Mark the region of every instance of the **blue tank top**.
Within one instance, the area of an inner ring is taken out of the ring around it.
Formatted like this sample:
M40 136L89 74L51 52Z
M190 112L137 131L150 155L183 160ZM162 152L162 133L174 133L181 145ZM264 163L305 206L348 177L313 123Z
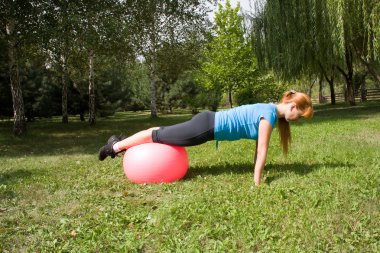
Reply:
M244 138L247 139L253 139L257 140L258 136L258 131L260 119L264 118L268 121L273 129L277 120L276 105L271 103L269 104L257 104L245 105L237 107L224 111L220 111L215 114L215 119L214 136L215 140L236 140Z

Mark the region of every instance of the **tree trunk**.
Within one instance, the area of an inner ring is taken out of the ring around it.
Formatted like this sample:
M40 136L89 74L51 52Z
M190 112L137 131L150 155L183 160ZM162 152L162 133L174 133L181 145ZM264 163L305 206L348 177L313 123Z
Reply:
M364 59L361 57L359 57L361 61L366 67L368 71L373 77L375 81L379 84L380 84L380 74L377 73L373 65L374 63L373 61L372 64L368 62Z
M157 118L157 78L156 74L157 62L157 53L158 43L157 45L158 36L156 28L156 23L159 20L158 13L154 11L153 18L149 31L149 56L146 58L149 58L150 62L149 63L149 68L150 90L150 100L151 118Z
M94 55L93 50L90 50L89 55L89 124L94 126L96 117L95 114L95 93L94 74Z
M312 89L315 83L315 81L311 81L311 77L310 79L310 82L311 84L308 89L308 95L311 99L312 95Z
M18 66L16 58L17 58L15 49L16 45L15 41L13 37L14 29L14 21L12 20L6 24L6 31L8 38L8 59L10 75L10 81L12 96L13 104L14 120L13 131L14 135L19 136L26 133L26 126L24 106L22 91L19 78L19 73Z
M66 64L66 60L63 56L62 59L62 75L61 79L62 87L62 123L67 124L68 122L68 109L67 111L68 103L67 84L66 79L66 75L67 69Z
M149 71L150 71L149 75L150 83L150 92L151 102L150 106L151 112L151 118L157 118L157 85L156 80L157 82L156 71L156 56L157 58L156 49L156 43L155 26L153 25L152 29L153 31L150 36L151 44L150 53L150 57L151 59Z
M330 80L325 72L325 78L329 85L330 91L331 105L335 105L336 103L336 98L334 84L334 68L333 66L332 71L331 77Z
M321 74L321 77L319 79L319 103L321 104L325 103L325 99L323 95L323 77Z
M347 93L348 103L352 106L356 105L355 100L354 92L353 75L353 64L352 59L353 61L352 52L349 47L346 47L345 53L347 69L348 69L348 74L346 75Z
M366 84L366 82L365 78L364 78L361 85L361 102L366 102L367 100Z
M157 96L156 77L156 73L155 59L153 59L150 67L150 86L151 104L151 116L152 118L156 118L157 116ZM154 56L152 57L154 58Z
M232 90L230 87L228 90L228 96L230 107L231 108L233 108L232 94Z
M327 81L329 85L330 91L331 104L334 105L336 104L336 98L334 86L334 73L335 67L333 64L331 74L331 78L329 78L322 64L319 64L321 68L321 69L326 81Z
M345 71L343 69L338 66L337 67L337 68L341 73L344 77L346 82L346 93L347 103L352 106L356 105L355 100L353 82L353 70L352 53L351 49L347 46L346 47L345 52L345 56L347 71L349 72L345 73Z
M353 106L356 105L354 93L352 77L351 78L346 80L347 86L347 100L349 104L349 105Z
M336 99L334 85L334 77L333 77L330 79L331 81L328 80L330 90L331 104L334 105L336 104Z

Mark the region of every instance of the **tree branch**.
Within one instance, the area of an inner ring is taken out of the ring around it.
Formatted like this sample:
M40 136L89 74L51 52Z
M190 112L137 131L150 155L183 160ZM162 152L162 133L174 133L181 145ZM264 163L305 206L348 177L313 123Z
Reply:
M322 71L322 73L329 84L330 83L331 83L333 78L329 79L325 70L323 66L320 62L318 62L320 67Z
M337 68L339 72L341 72L342 75L347 79L348 79L348 74L346 74L344 70L338 66L336 65L335 67Z
M380 83L380 75L377 74L375 70L367 60L365 60L360 51L354 44L353 47L356 54L359 59L364 65L367 69L369 73L373 76L378 83Z

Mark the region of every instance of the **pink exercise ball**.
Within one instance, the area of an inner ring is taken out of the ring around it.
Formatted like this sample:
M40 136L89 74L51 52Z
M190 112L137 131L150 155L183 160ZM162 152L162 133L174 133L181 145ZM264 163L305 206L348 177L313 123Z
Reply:
M180 179L184 177L188 169L188 157L185 147L174 146L156 143L146 143L129 148L124 154L123 161L124 172L129 180L136 183L169 183Z

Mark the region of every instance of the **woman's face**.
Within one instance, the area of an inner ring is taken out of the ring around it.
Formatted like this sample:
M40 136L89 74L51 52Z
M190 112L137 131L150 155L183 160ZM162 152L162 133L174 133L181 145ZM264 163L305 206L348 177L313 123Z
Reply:
M288 105L288 109L286 110L285 117L286 121L290 122L295 121L296 121L302 116L303 112L298 109L295 103L289 103Z

